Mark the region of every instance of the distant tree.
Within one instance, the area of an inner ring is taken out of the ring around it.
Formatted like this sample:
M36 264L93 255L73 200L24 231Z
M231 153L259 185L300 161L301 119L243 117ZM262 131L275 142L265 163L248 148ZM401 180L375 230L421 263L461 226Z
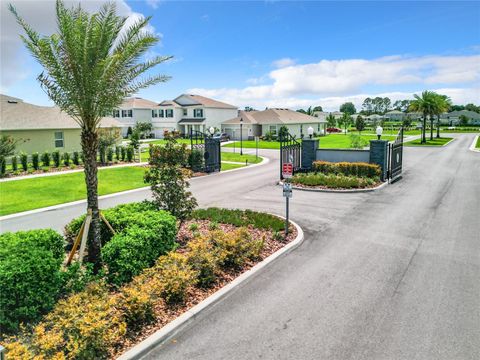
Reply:
M303 109L300 109L296 110L297 112L305 114L308 113Z
M435 105L433 111L434 115L436 115L437 119L437 133L436 137L440 139L440 117L442 113L448 112L449 109L451 105L451 100L448 96L435 93L434 97L434 101ZM433 140L433 124L431 121L431 140Z
M411 127L413 122L410 116L406 116L403 120L402 122L402 126L407 129Z
M469 118L465 115L463 114L459 116L459 125L463 126L467 126L469 121Z
M412 100L398 100L393 103L393 109L399 111L406 112L411 101Z
M476 106L475 104L470 103L466 105L465 106L465 110L471 111L475 112L480 113L480 106Z
M391 102L390 98L386 97L382 99L382 114L384 114L390 110L391 106Z
M452 105L451 107L451 111L460 111L465 110L465 106L463 105Z
M322 112L323 110L322 106L315 106L313 109L314 112Z
M365 115L371 115L373 111L372 104L372 99L369 97L367 97L364 101L362 105L362 110Z
M344 112L342 117L339 120L339 124L344 127L345 132L345 136L347 134L347 130L348 128L352 123L352 119L348 112Z
M355 126L357 130L361 135L361 131L363 131L365 127L365 122L364 118L360 115L358 115L355 121Z
M346 102L340 106L340 111L344 113L347 113L348 115L352 115L356 113L356 109L353 103L351 102Z
M421 143L426 143L426 125L427 117L431 117L434 113L435 103L435 93L431 91L423 91L421 96L414 94L414 100L410 104L409 111L418 112L422 113L423 120L422 129L422 134Z
M337 125L337 121L334 116L334 115L330 113L326 118L328 128L329 127L336 127Z

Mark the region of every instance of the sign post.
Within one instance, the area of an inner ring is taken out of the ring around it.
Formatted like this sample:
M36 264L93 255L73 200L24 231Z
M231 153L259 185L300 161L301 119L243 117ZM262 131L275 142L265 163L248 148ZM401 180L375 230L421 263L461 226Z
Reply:
M283 187L283 195L286 199L286 212L285 233L285 237L289 236L288 235L289 221L289 200L292 196L292 186L288 181L293 175L293 163L284 163L282 166L282 176L284 180Z

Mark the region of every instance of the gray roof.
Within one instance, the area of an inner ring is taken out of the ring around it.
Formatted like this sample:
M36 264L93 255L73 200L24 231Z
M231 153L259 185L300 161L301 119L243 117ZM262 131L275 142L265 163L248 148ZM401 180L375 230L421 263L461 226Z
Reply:
M294 124L317 123L326 123L326 121L317 117L312 116L288 109L282 109L273 108L260 111L239 111L239 116L235 118L223 122L223 124L240 124L240 119L242 119L244 124Z
M458 111L453 111L449 113L446 113L442 114L442 117L445 118L457 118L463 115L470 119L480 119L480 114L473 111L465 110L462 110Z
M20 99L1 94L0 97L0 130L20 130L43 129L79 129L80 127L76 121L57 107L40 106L24 102ZM121 127L120 123L112 117L103 117L99 126L104 128L113 127Z

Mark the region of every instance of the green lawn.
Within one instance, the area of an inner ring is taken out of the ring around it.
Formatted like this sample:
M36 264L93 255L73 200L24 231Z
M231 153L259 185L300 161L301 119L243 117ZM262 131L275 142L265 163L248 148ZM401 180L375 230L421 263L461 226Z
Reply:
M86 198L86 189L83 172L51 176L4 182L0 183L0 215L5 215L59 204L84 199ZM122 167L124 168L102 169L98 171L99 183L99 195L104 195L136 188L147 186L143 180L145 169L140 167Z
M350 148L350 139L348 135L340 134L333 134L323 137L319 137L319 144L320 148ZM264 149L280 149L280 143L276 141L266 142L268 141L259 141L259 148ZM243 141L243 148L255 148L257 144L253 141ZM366 141L373 140L377 138L375 135L362 135L362 138L366 140ZM382 138L384 140L394 140L396 136L387 136L383 135ZM229 144L223 146L233 148L235 144L231 143ZM235 147L239 148L240 142L236 141Z
M239 153L223 152L221 154L221 160L224 161L242 162L243 164L247 160L249 164L254 164L259 163L263 160L262 159L261 157L256 158L256 157L257 156L248 154L240 155Z
M452 140L452 138L448 137L434 138L433 140L429 140L428 136L427 139L426 143L421 143L421 139L418 139L407 142L404 143L405 146L442 146Z
M480 149L480 136L477 137L476 148Z
M224 171L238 168L245 167L245 165L241 164L236 164L224 163L222 162L221 166L221 170Z

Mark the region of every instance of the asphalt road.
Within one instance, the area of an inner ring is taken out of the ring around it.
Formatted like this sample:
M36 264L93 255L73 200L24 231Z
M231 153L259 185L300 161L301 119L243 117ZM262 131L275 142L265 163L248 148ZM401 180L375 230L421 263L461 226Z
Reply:
M270 266L207 311L170 341L154 349L144 359L456 359L480 359L480 155L467 150L473 139L473 135L462 135L445 148L404 148L404 176L402 180L375 193L335 194L294 191L291 207L291 217L304 228L306 241L297 249ZM220 206L258 209L284 214L284 203L280 188L274 184L278 176L278 163L274 160L269 164L251 169L201 178L192 181L192 189L201 206ZM72 217L84 212L84 204L3 221L1 230L50 226L60 228ZM101 201L102 206L107 207L122 202L136 201L149 195L147 190ZM278 158L277 152L264 150L263 155Z

